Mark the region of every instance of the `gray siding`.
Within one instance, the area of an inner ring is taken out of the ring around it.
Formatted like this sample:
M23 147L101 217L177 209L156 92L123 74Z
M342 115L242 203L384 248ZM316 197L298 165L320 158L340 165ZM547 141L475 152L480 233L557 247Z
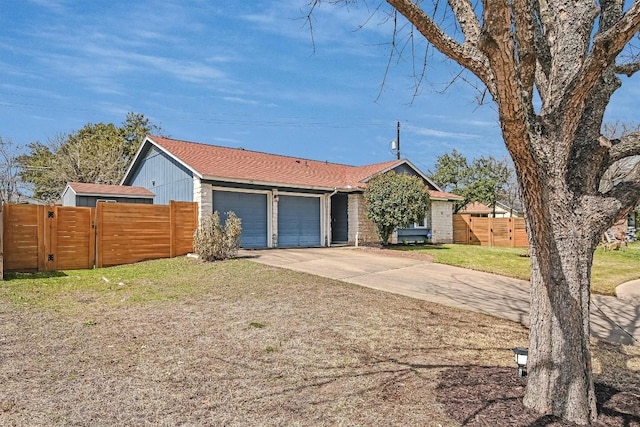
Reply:
M68 187L67 186L67 191L65 191L62 198L62 202L63 206L76 206L76 194Z
M193 179L192 174L189 170L167 155L154 147L150 147L143 158L140 160L132 174L125 184L130 185L143 187L155 193L154 204L169 204L170 200L181 201L193 201Z
M76 196L76 200L73 206L84 207L95 207L98 200L112 200L119 203L148 204L153 204L154 200L147 198L116 197L106 196Z
M406 164L401 164L394 168L393 171L398 174L410 175L411 176L416 176L422 179L422 180L427 187L428 189L435 190L436 188L432 186L429 182L423 179L422 178L415 170L408 165Z

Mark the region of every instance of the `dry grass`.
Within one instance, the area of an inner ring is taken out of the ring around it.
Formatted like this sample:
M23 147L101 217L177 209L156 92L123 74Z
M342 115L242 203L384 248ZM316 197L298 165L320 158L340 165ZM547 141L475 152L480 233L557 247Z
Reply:
M52 278L10 280L0 285L0 426L103 425L267 426L284 425L383 425L457 426L454 409L438 399L444 372L471 366L506 367L515 375L511 347L526 346L527 333L521 326L503 320L241 260L202 265L184 258L155 261ZM624 356L615 371L602 373L605 381L628 388L640 383L638 356ZM615 355L623 355L621 348L606 348ZM604 371L610 363L598 362Z

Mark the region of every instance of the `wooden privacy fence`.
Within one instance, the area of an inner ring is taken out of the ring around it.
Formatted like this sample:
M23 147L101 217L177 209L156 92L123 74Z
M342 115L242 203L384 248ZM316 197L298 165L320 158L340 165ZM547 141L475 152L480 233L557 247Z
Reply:
M3 271L48 271L102 267L131 263L149 259L166 258L183 255L192 251L193 232L198 227L198 212L196 203L171 201L169 205L155 205L112 203L98 203L97 208L7 204L3 208Z
M510 247L528 247L528 241L525 222L524 218L497 218L475 217L465 214L458 214L453 216L453 242L459 244L466 244L487 246Z

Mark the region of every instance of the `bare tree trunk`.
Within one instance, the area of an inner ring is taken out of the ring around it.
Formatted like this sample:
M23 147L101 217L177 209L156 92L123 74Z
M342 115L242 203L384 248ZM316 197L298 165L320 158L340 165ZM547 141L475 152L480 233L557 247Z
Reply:
M543 413L551 413L578 423L595 421L597 416L593 383L591 372L591 358L589 344L589 284L588 273L591 255L580 239L565 242L565 248L554 250L534 250L532 254L530 349L528 387L524 402L526 406L533 408ZM541 264L546 265L548 270L543 272ZM540 257L550 257L544 262L540 261Z
M590 274L594 251L598 241L594 227L588 226L589 214L582 211L580 202L566 185L568 171L559 168L549 167L546 173L540 173L532 180L536 183L522 193L527 212L528 229L531 245L531 300L530 339L528 367L528 382L524 405L545 414L552 414L579 424L588 424L596 420L597 412L591 365L589 312L590 300Z

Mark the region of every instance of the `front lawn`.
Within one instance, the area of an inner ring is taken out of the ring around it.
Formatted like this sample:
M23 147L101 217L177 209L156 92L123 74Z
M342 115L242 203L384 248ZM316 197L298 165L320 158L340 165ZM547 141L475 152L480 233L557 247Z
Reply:
M469 245L428 245L424 246L413 246L397 247L398 250L417 252L431 255L435 262L478 270L526 280L529 280L530 272L530 260L527 256L527 248L504 248ZM624 250L606 251L600 247L595 251L592 273L592 292L607 295L615 295L616 286L629 280L640 279L640 241L629 244Z
M430 426L533 425L541 417L522 408L523 379L517 378L511 347L527 345L527 331L520 325L500 319L243 260L203 264L184 257L102 269L33 275L14 275L0 285L0 425L82 425L101 426L122 425L259 426L410 425ZM640 348L593 343L599 401L607 406L606 425L622 425L627 420L640 418ZM545 426L562 425L544 416Z

